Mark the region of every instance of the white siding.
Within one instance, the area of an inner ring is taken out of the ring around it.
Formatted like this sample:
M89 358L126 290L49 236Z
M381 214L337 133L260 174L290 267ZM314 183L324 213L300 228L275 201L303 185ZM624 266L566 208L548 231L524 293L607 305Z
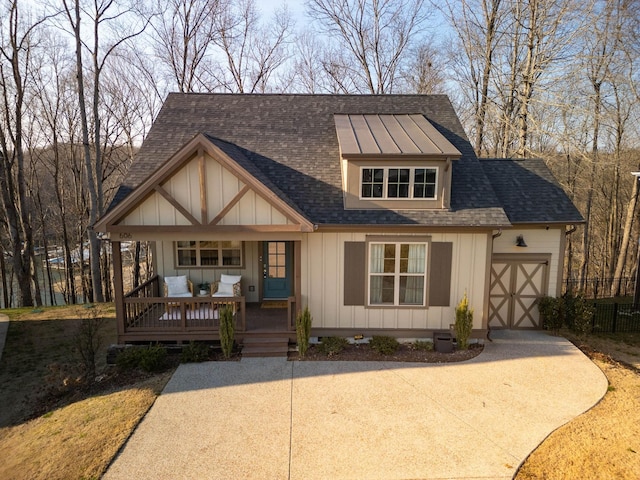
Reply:
M207 217L206 224L214 219L225 206L230 203L245 186L233 173L211 158L205 155L205 174ZM226 214L217 224L222 225L284 225L290 223L286 217L263 198L250 189ZM199 160L196 158L186 164L166 181L161 187L197 220L201 222L201 185ZM159 194L154 192L119 223L123 225L141 225L145 226L160 225L188 225L192 223Z
M466 291L472 307L475 311L474 328L481 329L483 324L482 317L487 271L487 242L491 237L485 233L477 234L431 233L432 242L453 242L452 274L450 306L421 309L366 308L362 306L344 306L344 243L350 241L364 242L366 237L365 233L315 233L305 235L302 245L302 303L308 305L314 318L314 328L383 329L448 329L455 319L454 308Z
M174 258L174 241L157 241L157 257L155 259L158 271L162 276L185 275L194 283L194 289L197 289L197 285L205 281L210 283L220 279L220 274L242 275L242 292L245 297L247 302L258 302L258 285L262 280L258 260L258 242L244 242L245 269L205 268L176 268ZM249 291L249 286L255 286L253 293Z
M553 228L537 227L539 228L521 229L516 229L503 231L501 235L494 240L493 249L493 253L518 254L527 254L540 253L551 254L551 259L549 267L549 285L547 295L552 296L556 296L558 285L558 280L564 264L564 251L560 251L563 245L562 238L564 234L564 228ZM515 246L517 235L523 235L525 241L528 246L525 248Z

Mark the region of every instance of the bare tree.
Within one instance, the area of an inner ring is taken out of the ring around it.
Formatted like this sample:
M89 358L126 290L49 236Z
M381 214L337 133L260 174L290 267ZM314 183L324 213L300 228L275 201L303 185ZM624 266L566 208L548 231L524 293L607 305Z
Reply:
M445 86L444 62L439 53L433 41L426 41L411 50L410 56L411 60L401 70L401 77L405 85L404 88L408 93L429 94L443 93Z
M506 13L502 0L461 0L455 3L450 1L446 1L446 9L442 9L452 25L458 38L458 47L450 53L461 56L456 63L461 67L459 73L462 78L469 103L473 110L474 122L474 148L479 156L485 149L485 126L490 98L490 88L494 68L494 55L500 41L506 19Z
M72 252L79 242L72 235L69 226L76 220L70 213L68 194L76 190L66 187L74 169L68 168L64 160L66 143L62 133L65 107L70 110L75 104L72 94L73 88L73 70L72 59L57 35L51 34L47 36L47 45L39 59L40 64L49 68L42 67L34 72L35 88L32 108L37 129L46 137L36 142L37 146L50 145L51 149L43 148L31 152L37 157L42 171L46 172L47 182L54 190L58 221L52 223L61 229L57 233L62 244L65 274L63 292L65 302L77 304L76 285ZM48 269L50 263L47 257L46 265Z
M588 268L591 246L590 235L592 228L592 205L594 193L594 189L599 167L599 151L602 103L602 91L603 83L610 80L610 65L620 41L618 31L615 27L619 19L613 2L604 2L604 12L597 8L591 12L591 31L584 42L585 50L582 56L586 75L592 90L591 100L593 105L591 151L591 165L585 211L586 222L583 233L582 244L583 256L580 268L581 287L583 286L588 274Z
M298 89L303 92L312 94L319 93L323 90L322 69L321 54L322 56L322 44L314 34L308 31L305 31L297 36L295 43L295 56L292 75L296 84Z
M528 137L529 111L535 88L540 78L551 63L558 61L562 52L575 36L575 27L571 21L571 16L577 12L576 6L572 0L517 0L514 15L515 20L523 29L525 37L524 46L524 61L522 65L521 80L517 95L519 104L518 117L518 147L515 155L524 158L528 153L527 145Z
M219 0L171 0L167 2L158 0L155 5L158 15L152 19L153 45L157 59L168 69L172 78L170 85L175 85L180 92L187 92L208 91L213 88L208 77L207 56L211 55L212 46L217 34L215 18L220 15Z
M409 59L407 54L423 28L428 15L423 0L307 0L308 14L318 23L320 32L326 36L328 48L341 54L323 59L323 68L327 75L339 85L345 85L345 75L352 81L353 87L349 89L349 93L389 94L393 92L403 66Z
M81 7L81 0L63 0L65 12L75 38L78 100L80 111L86 173L90 200L89 207L89 225L87 232L90 248L91 285L93 301L104 302L100 257L101 253L101 242L92 226L102 214L105 205L102 178L103 174L101 117L100 113L101 90L100 77L111 54L121 45L140 34L146 26L145 22L135 21L134 10L120 4L114 0L96 0L87 8ZM83 54L85 48L91 57L92 77L92 96L89 104L93 115L93 153L91 150L88 111L84 85L86 76ZM116 29L124 28L124 24L128 30L125 34L114 34L106 47L101 47L101 34L112 24L117 24ZM81 26L83 15L89 18L92 35L90 44L85 43Z
M216 19L217 34L214 40L224 60L215 65L211 73L219 87L229 92L246 93L264 93L275 87L271 82L272 78L288 59L292 24L290 14L286 8L277 10L268 25L261 24L255 0L236 0L238 1L225 3Z
M29 306L34 304L33 288L35 263L31 211L32 204L27 185L25 170L26 166L24 141L26 133L24 124L28 85L31 79L32 62L31 57L36 39L36 31L47 18L41 18L28 23L22 14L17 0L8 3L8 10L3 17L5 21L0 47L0 92L2 105L0 132L0 185L2 204L11 247L13 272L15 273L20 293L20 305ZM40 305L41 299L36 295L36 300Z

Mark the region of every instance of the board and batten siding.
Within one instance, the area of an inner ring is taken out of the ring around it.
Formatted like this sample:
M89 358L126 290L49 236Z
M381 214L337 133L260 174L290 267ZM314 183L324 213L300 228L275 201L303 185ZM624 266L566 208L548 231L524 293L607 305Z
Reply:
M249 241L244 242L244 268L240 269L226 268L176 268L175 261L175 246L173 241L158 241L156 247L156 256L155 260L158 271L162 276L186 275L193 282L196 295L197 293L198 284L205 282L211 283L220 279L221 274L238 275L242 275L242 292L247 302L258 302L258 286L262 279L262 273L259 267L258 256L258 246L259 242ZM249 291L248 286L255 285L254 292Z
M430 306L426 308L367 308L361 305L345 305L344 283L350 279L350 274L345 272L345 243L366 241L367 233L331 233L317 232L312 234L306 234L302 243L302 282L303 304L308 304L314 319L313 328L376 329L448 329L455 319L455 307L466 291L470 301L470 306L475 309L474 328L481 329L483 324L485 285L487 277L487 250L490 237L487 233L446 233L420 234L420 238L429 235L432 242L450 243L452 250L451 260L450 297L448 306ZM399 237L408 238L412 235L395 234L388 237L395 239ZM372 231L369 235L383 236Z
M562 273L564 264L564 228L552 227L547 230L545 226L535 228L515 228L511 230L504 230L500 236L494 239L493 248L493 254L551 254L551 259L549 265L549 279L547 295L555 297L561 294ZM517 235L522 235L528 247L519 247L515 246Z
M209 156L204 154L204 179L206 206L206 218L204 223L210 223L228 205L245 186L242 181L222 165ZM247 190L240 199L216 224L221 225L284 225L292 223L280 211L252 190ZM199 158L197 157L187 163L162 184L162 188L197 220L202 221L201 171ZM157 192L153 192L138 207L133 210L121 221L120 225L150 226L155 225L167 226L180 225L191 225L190 221L167 200Z

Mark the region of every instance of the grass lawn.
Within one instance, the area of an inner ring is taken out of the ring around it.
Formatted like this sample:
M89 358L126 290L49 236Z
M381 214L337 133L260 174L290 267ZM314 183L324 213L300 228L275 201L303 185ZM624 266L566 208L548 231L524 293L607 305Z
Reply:
M132 375L116 380L112 377L87 389L64 388L65 381L72 381L78 359L74 350L76 333L82 318L98 314L106 319L100 329L102 344L97 356L99 372L105 369L107 345L115 342L115 314L112 305L103 305L98 311L80 306L47 308L42 310L24 309L1 310L11 318L5 347L0 366L0 447L4 459L0 464L0 479L88 479L99 478L169 379L171 372L155 375Z

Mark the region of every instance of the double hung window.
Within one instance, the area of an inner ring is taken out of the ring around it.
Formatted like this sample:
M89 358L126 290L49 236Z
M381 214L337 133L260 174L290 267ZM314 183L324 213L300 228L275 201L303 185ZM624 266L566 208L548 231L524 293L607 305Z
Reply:
M178 241L176 244L176 262L178 267L241 267L243 263L242 254L242 241Z
M361 198L414 199L436 199L437 174L438 169L434 167L415 167L393 168L386 167L380 168L374 168L362 167L361 172Z
M368 271L369 279L368 299L371 306L424 306L426 293L426 273L427 251L428 244L424 242L369 242L369 267Z

